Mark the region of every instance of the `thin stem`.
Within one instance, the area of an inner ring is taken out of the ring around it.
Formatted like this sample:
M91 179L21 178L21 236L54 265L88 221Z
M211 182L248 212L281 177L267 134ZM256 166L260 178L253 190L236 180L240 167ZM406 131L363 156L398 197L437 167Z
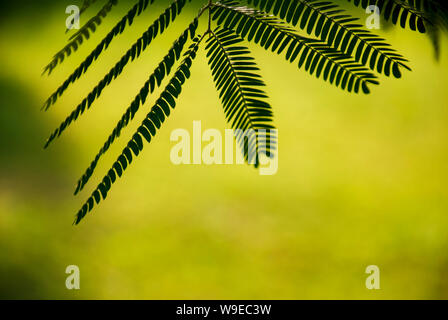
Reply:
M209 16L208 19L208 30L210 33L211 29L211 14L212 0L209 0L208 5Z
M210 8L214 5L212 2L213 1L210 1L202 7L199 12L197 16L197 18L200 18L204 12Z

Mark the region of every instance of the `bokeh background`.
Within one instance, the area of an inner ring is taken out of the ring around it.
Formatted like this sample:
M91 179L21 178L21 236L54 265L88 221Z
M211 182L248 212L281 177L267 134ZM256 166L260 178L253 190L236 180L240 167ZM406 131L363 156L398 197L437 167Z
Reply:
M101 162L92 181L78 197L73 196L75 183L94 156L129 103L180 32L198 11L202 1L195 1L186 8L181 17L109 86L92 108L46 151L41 148L47 136L71 111L157 16L169 1L161 1L137 18L134 25L118 38L80 81L73 85L49 112L40 112L41 105L131 6L133 2L121 0L88 43L56 69L51 77L41 77L42 68L67 41L65 7L82 1L23 1L4 4L0 23L0 298L19 299L382 299L448 299L448 75L448 49L446 37L442 39L442 58L436 63L430 42L426 36L399 28L384 28L379 32L410 61L413 72L406 72L401 80L381 77L381 84L368 96L350 94L314 78L277 56L251 45L266 82L279 133L279 170L276 176L261 176L250 166L175 166L169 161L171 131L178 128L192 129L193 120L202 120L202 128L228 128L202 49L192 69L192 78L186 85L176 110L151 144L113 188L108 198L77 227L72 226L74 215L112 163L157 95L152 96L135 120ZM81 290L71 292L65 288L65 268L73 263L81 269ZM367 290L365 268L373 264L381 269L381 290ZM88 17L101 7L98 3L83 16ZM364 11L352 11L365 20ZM200 31L206 27L206 20L201 20Z

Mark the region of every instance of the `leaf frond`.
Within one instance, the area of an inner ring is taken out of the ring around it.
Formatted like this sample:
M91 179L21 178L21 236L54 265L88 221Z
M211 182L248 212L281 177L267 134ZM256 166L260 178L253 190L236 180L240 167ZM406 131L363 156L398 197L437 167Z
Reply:
M118 158L101 182L78 212L75 219L74 224L78 224L93 208L97 204L102 200L105 200L112 186L118 178L122 177L123 173L133 161L133 157L137 157L143 149L145 139L149 144L157 131L171 112L170 108L174 109L176 105L176 100L181 92L181 88L177 87L178 85L182 86L190 76L190 70L191 66L203 37L197 37L192 41L194 42L184 54L184 59L171 80L144 120ZM177 90L172 91L173 87Z
M79 13L80 16L92 6L97 0L84 0ZM66 33L70 31L70 29L66 29ZM71 23L73 24L74 22L74 18Z
M156 88L160 86L164 78L170 74L173 66L177 62L181 56L185 45L188 39L189 32L192 40L194 39L198 21L196 19L187 30L185 30L180 37L176 40L166 56L163 59L153 73L149 77L137 95L123 115L102 147L93 160L88 168L79 180L76 188L75 195L82 190L93 174L96 167L102 155L106 153L115 140L121 135L123 129L133 120L141 105L144 104L149 94L152 94ZM166 88L172 95L177 97L181 90L181 85L177 79L173 79L171 84Z
M217 28L209 39L206 48L208 61L224 110L227 120L234 130L237 141L242 149L245 161L257 167L259 166L259 155L273 156L273 152L276 148L276 137L275 128L272 124L273 120L273 112L271 106L266 102L267 96L263 89L265 85L257 71L259 70L247 47L242 45L242 39L230 30Z
M380 10L381 14L385 20L390 22L395 25L399 25L403 28L409 27L413 32L418 30L421 34L426 32L426 24L430 23L424 12L414 5L423 0L351 0L347 0L356 6L360 6L364 9L371 5L377 6Z
M82 27L72 35L70 36L69 40L74 41L81 36L86 40L90 39L90 35L94 33L101 24L103 20L112 9L116 5L118 4L118 0L109 0L103 8L94 16L87 21L83 27ZM76 49L73 50L76 51Z
M190 2L192 0L174 0L171 4L149 27L136 41L127 51L115 65L81 103L77 108L82 109L84 112L85 107L90 108L91 104L101 95L103 89L107 86L121 74L128 63L139 57L144 50L146 50L153 40L160 34L162 34L181 12L186 2ZM99 45L99 53L95 49L88 57L56 91L48 98L43 107L43 109L48 110L50 106L54 104L57 100L65 91L69 85L73 83L85 73L93 61L97 59L102 49Z
M277 18L273 16L257 10L243 6L236 6L237 2L231 0L215 3L213 10L213 19L217 21L217 24L234 31L248 41L252 41L265 49L280 54L286 51L286 60L293 62L298 59L298 68L304 66L305 70L318 78L322 77L326 81L344 90L358 93L360 88L366 94L370 93L369 84L378 84L377 77L362 65L353 60L351 56L333 48L329 48L328 44L315 39L303 37L294 32L296 31Z
M261 10L279 17L294 26L298 26L310 35L313 34L331 47L354 57L356 61L379 73L383 73L388 76L392 74L397 78L401 77L401 67L411 70L406 64L407 60L391 48L390 44L386 43L385 40L365 29L363 25L359 23L359 19L349 15L337 5L327 1L317 0L248 0L248 3L253 5Z
M127 52L106 75L82 101L52 133L46 141L44 148L46 148L57 138L74 122L87 110L91 107L94 101L100 97L105 87L107 86L122 73L123 69L130 59L134 59L140 55L151 42L153 32L146 31L144 34ZM198 23L197 18L189 26L188 28L193 38L196 31ZM148 30L152 30L152 27L159 25L154 23ZM157 79L159 79L162 73L157 73Z
M103 20L118 2L118 0L109 0L94 17L91 18L83 27L70 37L69 42L65 47L55 54L52 60L43 70L42 75L46 73L50 75L55 68L74 52L78 50L81 45L90 38L91 33L94 33Z

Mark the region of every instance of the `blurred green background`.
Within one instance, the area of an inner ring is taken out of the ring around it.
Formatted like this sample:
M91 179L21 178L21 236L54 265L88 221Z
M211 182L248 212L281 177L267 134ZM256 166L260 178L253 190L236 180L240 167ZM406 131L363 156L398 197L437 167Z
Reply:
M178 128L192 129L193 120L202 120L202 127L224 130L227 126L202 49L192 69L192 78L187 84L176 109L156 138L113 188L108 198L79 227L72 226L74 215L124 146L157 95L151 97L135 120L101 162L92 181L77 198L72 195L77 180L107 137L118 119L180 32L200 7L200 0L190 4L163 37L159 37L104 93L88 112L45 152L42 147L47 136L61 122L160 13L167 0L146 11L122 36L118 37L82 79L72 86L54 107L46 113L39 111L43 102L74 69L130 7L131 1L121 1L87 44L55 70L51 77L41 77L42 69L66 42L65 25L67 5L82 3L74 1L37 2L25 1L4 7L0 24L0 147L0 298L67 299L415 299L448 298L448 111L447 39L443 37L441 62L433 60L433 50L427 36L397 28L389 29L383 36L410 61L413 72L406 72L403 79L381 78L381 84L368 96L350 94L314 78L277 56L251 46L266 82L279 133L279 170L276 176L261 176L250 166L175 166L169 161L171 131ZM70 291L65 288L65 268L72 264L80 266L81 290ZM381 290L367 290L365 268L373 264L381 269ZM99 3L86 13L84 18L99 10ZM206 29L206 20L201 20L200 31Z

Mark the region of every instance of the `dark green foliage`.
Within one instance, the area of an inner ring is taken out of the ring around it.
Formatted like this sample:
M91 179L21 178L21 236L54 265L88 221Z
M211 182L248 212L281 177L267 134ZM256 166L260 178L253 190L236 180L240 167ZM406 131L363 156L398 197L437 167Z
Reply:
M94 32L99 24L101 24L102 20L112 8L112 7L118 3L118 0L109 0L96 16L92 18L75 34L71 37L68 45L66 46L54 56L52 61L45 67L43 73L51 74L52 71L56 68L58 64L62 63L66 57L70 56L73 51L77 51L78 47L86 40L90 39L90 32ZM125 28L127 23L131 24L136 13L140 14L147 7L149 0L140 0L101 42L97 47L80 66L81 70L85 67L87 69L93 59L97 59L101 52L106 49L114 37L121 33ZM47 109L52 104L47 102L44 109ZM86 4L82 7L86 11Z
M97 0L84 0L81 8L79 14L81 18L81 16L86 10L94 4ZM74 19L70 22L73 24L75 22ZM68 28L66 31L66 33L70 31ZM71 39L70 40L74 38L73 36L69 38ZM116 4L118 0L114 3ZM94 32L95 30L91 31ZM101 24L101 21L100 22Z
M419 7L419 3L427 0L347 0L357 6L362 6L364 9L371 5L377 5L385 21L389 21L395 25L399 25L403 28L409 27L413 31L417 30L422 33L426 32L425 24L430 23L425 16L425 13Z
M149 112L144 120L112 167L78 213L75 220L75 224L78 224L84 217L89 212L93 209L94 205L99 203L101 199L105 200L112 185L123 173L132 162L134 157L137 157L143 149L144 145L144 139L149 144L165 120L171 113L171 109L174 109L176 105L175 101L181 93L183 84L190 76L190 68L195 57L200 43L203 37L193 39L193 43L185 54L185 58L159 98Z
M192 0L175 0L156 20L131 47L116 64L98 85L78 107L84 111L85 105L89 108L91 104L101 93L105 86L106 86L121 73L128 62L133 60L141 54L147 47L158 35L163 33L170 24L180 13L187 1L189 2ZM73 83L85 73L93 61L97 60L103 49L108 47L114 36L122 32L127 22L131 25L135 15L145 8L149 0L139 0L142 5L142 9L137 5L121 21L97 47L71 75L50 97L42 107L46 110L57 101L58 97L62 95L71 83ZM75 109L74 114L79 113Z
M360 87L364 93L369 93L368 84L378 84L375 76L349 56L328 46L326 43L297 35L294 30L272 16L250 8L238 6L235 1L222 1L222 3L217 3L213 11L213 19L217 21L218 25L223 25L227 28L231 29L248 41L253 41L267 50L280 54L284 52L287 60L291 62L298 60L298 68L304 67L306 71L333 84L349 91L359 92Z
M333 48L341 51L349 55L354 55L356 61L362 64L379 73L383 73L388 76L392 74L397 78L401 77L400 66L409 69L404 63L408 61L389 47L391 46L383 41L385 40L367 30L363 29L363 25L359 23L358 19L352 17L338 7L338 6L327 1L317 0L249 0L250 5L252 3L263 11L270 12L278 16L294 26L298 26L310 35L314 35Z
M357 6L361 6L364 9L371 5L375 5L379 7L382 17L395 25L399 25L403 28L409 28L414 31L418 31L422 33L427 33L433 44L437 60L440 55L440 36L442 31L448 31L448 3L444 0L347 0Z
M192 40L194 38L198 20L196 18L188 29L183 32L179 39L177 39L172 47L153 73L149 77L118 123L109 137L94 159L89 167L78 182L75 195L80 191L81 191L92 175L102 155L107 152L112 144L120 135L122 131L134 117L141 105L144 104L149 94L153 93L156 87L160 86L163 79L170 74L173 66L180 57L182 53L184 46L188 39L189 32ZM177 86L171 84L168 88L169 91L174 93L179 86L179 84L173 80Z
M118 0L109 0L101 9L99 12L86 22L86 24L79 30L72 35L69 39L73 41L73 43L77 43L82 44L83 40L83 36L85 39L89 39L91 33L94 33L99 26L101 25L102 21L112 9L116 5L118 4ZM95 1L90 1L92 2L86 1L80 11L80 15ZM75 52L77 49L76 45L72 46ZM51 73L51 69L47 72Z
M275 147L276 137L271 130L276 129L272 124L273 113L270 105L265 101L267 97L265 92L260 89L266 86L256 72L259 70L250 54L250 50L241 44L242 40L232 31L224 29L217 29L211 33L206 49L215 83L228 121L236 133L236 138L242 149L246 161L258 167L259 163L259 154L271 155L272 151ZM243 136L246 131L247 136Z
M79 193L91 178L100 159L123 133L150 95L176 70L174 74L118 158L77 214L75 224L79 223L94 206L106 198L112 186L144 148L145 141L150 142L175 107L184 84L190 76L190 68L202 41L207 36L206 55L226 118L236 133L236 139L242 149L246 161L256 167L260 164L259 155L274 156L277 144L277 138L273 123L273 114L258 67L244 41L254 43L266 50L280 55L308 73L348 92L370 94L370 85L379 85L375 72L397 78L402 77L402 68L409 69L404 58L399 54L383 39L365 29L358 20L336 6L336 1L312 0L247 0L245 6L238 0L204 1L204 6L186 29L174 43L165 56L140 89L77 184L75 194ZM440 31L448 28L447 4L432 0L348 0L356 5L365 9L369 5L380 6L384 18L395 24L422 32L428 31L436 45ZM106 86L122 74L126 65L140 56L156 36L162 33L181 12L188 0L176 0L157 18L54 132L48 138L45 148L63 132L99 98ZM48 109L67 89L70 84L81 78L90 66L120 33L151 4L154 0L139 0L45 103L44 109ZM92 24L87 23L79 32L73 35L73 41L59 53L45 70L50 72L79 46L99 24L97 19L93 17ZM202 37L195 37L200 17L208 12L208 27ZM182 55L190 38L193 43ZM86 0L84 10L95 0ZM106 5L114 5L118 1L109 1ZM217 27L212 30L212 21Z
M152 41L154 39L165 30L181 11L185 4L186 0L175 0L172 4L143 34L122 57L115 65L83 100L50 136L47 141L45 147L46 147L55 139L60 136L63 131L73 122L88 109L90 108L94 101L100 97L105 87L106 87L122 73L127 64L140 56L142 52L148 48ZM66 81L67 85L62 85L54 95L53 93L54 98L50 98L51 100L55 100L58 94L60 95L64 92L68 85L67 81L72 82L76 81L81 75L81 73L77 74L76 70L73 77L73 75Z

